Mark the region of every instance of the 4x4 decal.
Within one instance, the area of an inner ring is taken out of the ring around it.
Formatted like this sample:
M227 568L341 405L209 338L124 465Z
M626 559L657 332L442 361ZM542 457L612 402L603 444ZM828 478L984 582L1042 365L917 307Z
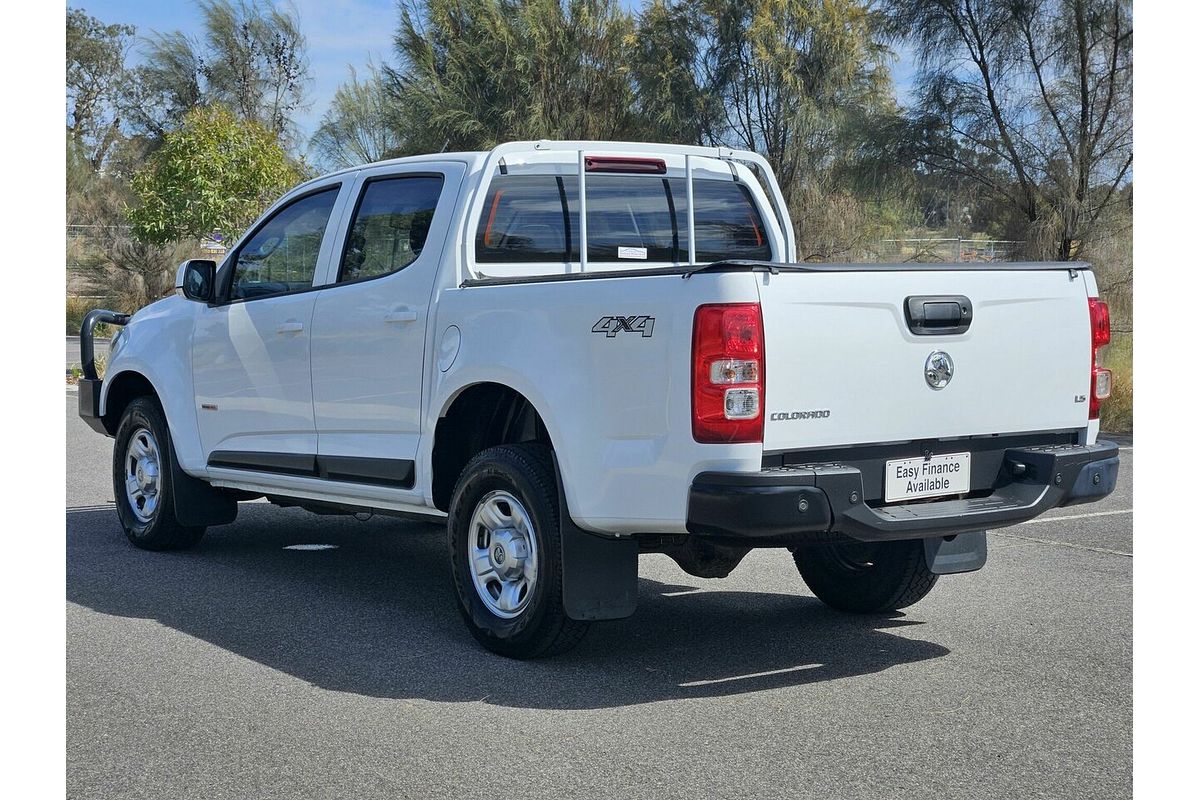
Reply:
M652 336L655 318L651 316L642 315L638 316L606 316L597 321L591 329L593 333L603 333L606 337L611 338L622 332L638 333L647 338Z

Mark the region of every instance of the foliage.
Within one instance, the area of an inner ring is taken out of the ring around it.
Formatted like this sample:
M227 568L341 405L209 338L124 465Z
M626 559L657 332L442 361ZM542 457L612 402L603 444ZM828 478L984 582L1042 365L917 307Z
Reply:
M66 301L66 336L79 336L83 318L92 310L99 308L107 308L107 302L103 299L67 296ZM108 336L109 326L102 323L96 326L95 331L97 336Z
M80 365L69 365L66 371L66 385L77 385L79 380L84 376ZM104 353L96 353L93 362L98 377L102 379L105 375L107 367L107 355ZM97 325L96 330L97 335L107 336L111 335L111 331L107 330L107 326ZM105 329L103 334L100 333L101 327Z
M98 172L92 167L85 144L72 137L68 137L66 143L66 222L70 225L101 226L124 223L120 210L130 197L127 186L108 171Z
M400 139L389 123L388 101L381 74L374 65L368 65L368 76L361 81L352 67L350 80L339 87L310 142L309 147L320 164L333 169L347 168L388 158L399 149Z
M131 39L135 33L134 26L119 24L106 24L79 9L68 9L66 21L66 86L68 105L68 135L79 146L79 151L93 171L100 170L120 134L119 96L125 74L124 59Z
M646 140L685 144L705 144L713 141L714 98L698 68L705 25L699 6L692 0L655 0L646 6L636 20L636 31L628 58L641 134Z
M1101 407L1100 427L1104 432L1128 433L1133 431L1133 346L1131 334L1114 334L1111 344L1106 347L1102 355L1102 364L1112 371L1113 383L1110 396Z
M426 0L405 0L401 5L400 27L394 42L399 65L385 70L387 88L405 153L488 148L508 139L564 138L569 139L633 139L637 133L626 46L634 31L633 17L612 0Z
M709 0L702 5L710 20L703 62L712 88L721 100L722 128L716 132L719 139L762 153L771 163L788 200L792 200L804 182L827 173L852 154L852 140L843 135L854 116L884 111L891 98L890 76L885 61L888 52L877 36L878 20L863 3L850 0Z
M1024 221L1032 257L1077 258L1079 245L1103 227L1108 209L1118 202L1132 163L1132 19L1128 0L887 0L893 30L910 38L917 48L921 66L919 107L913 117L912 153L916 162L934 173L958 175L979 186Z
M110 227L102 230L95 240L96 247L81 261L80 270L93 286L103 287L106 305L123 311L132 312L171 293L178 264L193 254L196 248L194 244L174 242L158 243L140 240L126 227Z
M868 257L867 244L911 216L905 190L912 179L897 168L890 141L879 133L893 130L897 113L887 61L891 54L883 41L882 19L869 5L855 0L699 0L703 32L700 54L710 140L762 152L773 167L793 217L802 259L820 260Z
M203 18L204 32L200 40L194 40L177 31L153 36L147 43L146 64L133 69L126 102L132 124L141 133L157 140L180 124L189 112L200 106L219 103L231 109L241 120L258 123L290 145L297 134L292 117L303 107L310 76L305 42L295 11L272 2L248 2L244 0L198 0L197 4Z
M298 181L298 172L288 159L275 134L257 122L240 120L229 110L220 105L190 111L178 129L167 134L162 145L133 179L132 188L138 203L128 214L136 238L141 242L157 245L219 232L230 239L254 220L278 195Z

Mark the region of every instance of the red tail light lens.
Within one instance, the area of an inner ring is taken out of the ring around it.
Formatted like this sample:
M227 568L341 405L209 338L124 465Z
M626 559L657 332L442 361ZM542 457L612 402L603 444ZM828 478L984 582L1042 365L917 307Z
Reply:
M1096 298L1089 298L1089 304L1092 338L1092 368L1089 410L1089 419L1098 419L1102 403L1110 396L1112 380L1111 372L1101 367L1100 350L1111 342L1110 318L1107 304Z
M1094 348L1100 348L1110 343L1111 336L1109 310L1107 303L1096 298L1089 298L1089 307L1092 330L1092 340Z
M693 328L692 425L694 440L704 443L762 442L765 395L765 368L763 328L760 305L755 303L703 305L696 309Z

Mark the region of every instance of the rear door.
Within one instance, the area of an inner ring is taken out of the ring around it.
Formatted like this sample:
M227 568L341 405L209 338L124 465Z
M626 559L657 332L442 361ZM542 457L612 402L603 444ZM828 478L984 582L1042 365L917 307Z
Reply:
M330 284L318 293L313 321L312 382L320 468L325 478L411 490L415 480L414 466L420 435L421 405L430 299L465 167L462 163L444 162L364 170L355 185L353 206L338 245Z
M766 338L766 413L763 448L768 451L980 435L1086 428L1090 385L1090 326L1085 279L1077 270L926 270L897 268L801 272L762 276L761 298ZM920 322L908 308L910 298Z

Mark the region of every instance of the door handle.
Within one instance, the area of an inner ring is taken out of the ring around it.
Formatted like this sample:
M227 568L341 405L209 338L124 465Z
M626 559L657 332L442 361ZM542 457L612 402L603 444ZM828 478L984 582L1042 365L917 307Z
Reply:
M416 321L418 316L416 311L404 306L395 309L385 315L384 320L387 323L406 323Z
M910 332L917 335L951 335L964 333L969 329L972 319L972 304L968 297L962 296L910 296L905 299L905 315Z
M278 325L276 330L279 334L303 332L304 328L303 323L298 321L287 321Z

